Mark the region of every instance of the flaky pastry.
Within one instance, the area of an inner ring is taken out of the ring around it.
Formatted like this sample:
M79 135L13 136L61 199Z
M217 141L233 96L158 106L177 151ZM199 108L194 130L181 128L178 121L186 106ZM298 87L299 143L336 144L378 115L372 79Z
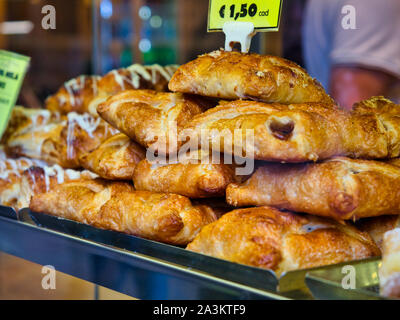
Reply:
M195 115L201 113L208 104L201 99L184 95L180 93L172 93L158 92L151 90L128 90L113 96L106 101L98 106L97 111L102 118L140 144L144 147L154 149L161 153L168 153L176 150L177 144L177 136L183 126Z
M291 61L278 57L253 53L245 54L237 52L228 52L220 50L207 54L201 55L196 59L178 68L169 83L169 90L179 92L197 94L205 96L234 100L239 99L255 100L268 102L293 103L322 102L333 103L332 99L327 95L319 82L309 76L306 71Z
M230 184L226 191L227 203L236 206L257 206L268 205L284 209L316 215L329 217L339 220L356 220L360 218L384 215L391 215L400 214L400 168L386 163L368 160L360 160L338 157L319 163L287 164L267 164L260 166L248 180L242 184Z
M145 191L135 191L131 184L124 182L109 182L102 180L85 180L60 184L48 192L34 196L31 201L30 210L54 215L92 225L96 227L118 231L157 241L180 245L184 245L191 241L203 226L216 220L216 216L210 207L203 205L192 205L191 201L186 197L174 194L156 193Z
M81 156L79 160L81 166L90 171L94 172L104 179L117 180L131 180L132 178L135 167L141 160L145 158L145 149L133 141L127 136L125 134L119 133L106 140L94 150Z
M238 180L235 174L235 167L231 164L224 164L219 154L214 158L207 152L203 152L199 150L195 150L185 155L184 159L178 159L173 162L170 158L166 164L160 164L145 159L139 162L135 168L133 178L134 185L137 190L144 190L158 192L177 193L192 198L200 198L224 196L227 185Z
M319 218L311 216L302 216L287 212L283 212L270 207L259 207L234 210L225 214L218 220L204 227L192 242L187 246L188 250L247 265L273 270L279 275L286 271L308 268L366 258L379 255L380 251L368 235L347 224L341 224L332 220Z

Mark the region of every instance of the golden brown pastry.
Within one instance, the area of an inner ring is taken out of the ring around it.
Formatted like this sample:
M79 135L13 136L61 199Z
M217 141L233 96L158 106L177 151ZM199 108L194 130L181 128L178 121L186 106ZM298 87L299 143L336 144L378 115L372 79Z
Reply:
M327 95L319 82L309 76L306 71L291 61L278 57L252 53L248 54L219 50L200 56L194 60L178 68L169 83L169 89L173 91L234 100L239 99L245 99L269 102L292 103L322 102L327 103L333 103L332 99Z
M17 133L10 136L6 142L6 152L13 157L19 157L23 156L43 160L50 164L58 164L65 168L80 168L79 157L95 149L105 140L118 132L118 131L98 117L96 118L88 114L78 114L74 112L70 112L67 116L63 116L57 121L46 123L42 125L31 126L28 130L21 131L17 129Z
M396 229L386 232L383 239L382 263L379 271L380 287L381 295L396 298L400 298L400 228L396 228Z
M259 207L234 210L222 216L219 220L204 227L192 242L186 247L189 250L234 262L267 269L272 269L279 275L286 271L309 268L376 256L381 253L368 235L347 224L341 224L331 220L308 216L302 216L287 212L283 212L270 207Z
M45 109L40 109L26 108L22 106L15 106L12 110L12 112L5 131L3 135L1 140L4 145L11 136L16 136L32 130L34 128L40 126L44 126L47 124L59 121L61 117L60 113L56 112L51 112Z
M89 104L98 93L98 82L100 78L99 76L89 76L83 75L72 79L65 83L63 85L57 92L57 93L47 98L45 103L48 110L53 111L57 111L62 114L66 114L70 112L84 113L89 112Z
M364 114L372 113L383 114L388 114L400 116L400 105L396 104L390 100L382 96L375 96L368 99L359 102L354 104L352 110L353 113Z
M135 167L141 160L145 158L145 151L141 146L137 144L124 134L119 133L106 140L90 153L84 154L80 157L79 161L82 167L96 173L101 177L105 179L116 180L131 180L132 178Z
M138 64L134 64L128 67L110 71L99 80L98 85L98 92L96 97L91 102L89 106L89 112L92 114L97 114L97 106L111 96L125 90L136 89L150 89L158 91L168 91L168 82L178 67L177 65L168 65L164 67L157 64L145 66Z
M159 165L156 161L152 162L146 159L139 162L135 168L133 178L134 185L137 190L144 190L158 192L177 193L192 198L200 198L224 196L227 185L238 180L235 174L235 168L233 165L223 164L219 154L213 159L211 155L206 152L195 150L174 161L169 161Z
M33 197L30 204L30 210L50 214L92 225L96 227L118 231L153 240L179 245L184 245L191 241L203 226L216 220L216 216L210 207L192 204L188 198L174 194L156 193L144 191L135 191L131 184L124 182L109 182L102 180L80 181L65 183L57 186L48 192Z
M151 90L128 90L113 96L99 106L97 110L101 117L115 127L146 148L150 148L162 153L166 153L176 151L177 135L185 124L195 115L200 113L204 110L205 106L200 99L183 95L179 93L172 93L158 92Z
M237 100L232 102L226 102L201 114L194 116L181 133L181 141L188 137L193 140L200 141L202 135L209 141L213 141L213 150L228 153L233 153L238 156L245 156L260 160L290 162L300 162L321 160L336 156L348 156L354 158L376 159L398 157L400 153L400 117L388 114L368 113L351 113L330 105L314 103L285 105L281 104L269 104L258 102Z
M245 156L257 159L293 162L300 162L327 158L343 152L343 146L339 119L347 119L347 114L342 110L321 104L301 104L295 105L267 104L258 102L237 100L232 102L222 104L194 117L185 127L181 135L189 137L194 140L201 141L201 135L205 135L207 139L215 141L213 145L214 150L229 153L234 152L236 156ZM250 137L254 135L254 142L251 141Z
M369 218L361 219L357 221L356 226L361 230L368 233L373 239L380 249L382 249L383 235L388 231L392 230L396 228L400 228L400 215L384 215L386 216L381 216Z
M268 205L284 209L332 218L340 220L356 219L375 216L400 214L400 168L381 162L376 161L360 160L338 157L321 163L287 164L266 164L258 168L249 180L240 185L236 184L229 185L226 191L227 203L236 206L257 206Z
M42 161L25 158L11 159L6 158L1 153L0 162L0 204L12 207L16 210L30 206L29 202L32 195L48 191L57 184L72 180L83 179L95 179L96 175L88 171L78 171L67 169L66 171L57 165L51 166Z

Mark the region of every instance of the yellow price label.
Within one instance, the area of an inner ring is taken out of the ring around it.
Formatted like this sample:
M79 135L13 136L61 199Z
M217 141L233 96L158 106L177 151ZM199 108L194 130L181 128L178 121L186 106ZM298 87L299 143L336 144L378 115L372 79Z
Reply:
M4 50L0 50L0 137L2 136L6 127L13 108L15 104L26 72L29 65L30 58L22 55L10 52Z
M209 0L208 27L209 32L221 31L225 22L231 21L250 22L254 24L255 30L262 31L278 31L282 4L283 0Z

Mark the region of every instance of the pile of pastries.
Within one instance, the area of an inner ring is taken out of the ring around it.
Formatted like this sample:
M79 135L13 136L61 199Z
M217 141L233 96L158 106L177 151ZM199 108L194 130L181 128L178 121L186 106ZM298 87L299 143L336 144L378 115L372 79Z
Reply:
M218 50L201 56L183 66L134 66L112 71L104 76L79 77L64 84L57 93L47 99L46 109L32 110L16 107L2 139L4 154L3 162L15 161L0 168L0 191L2 203L19 208L28 205L33 210L174 245L184 246L189 250L238 263L274 270L278 276L289 270L301 269L379 256L383 247L382 292L387 295L400 296L399 232L400 222L400 106L382 97L375 97L355 104L351 112L338 107L321 85L296 64L279 57ZM30 189L23 201L3 196L16 186ZM41 178L41 188L34 187Z

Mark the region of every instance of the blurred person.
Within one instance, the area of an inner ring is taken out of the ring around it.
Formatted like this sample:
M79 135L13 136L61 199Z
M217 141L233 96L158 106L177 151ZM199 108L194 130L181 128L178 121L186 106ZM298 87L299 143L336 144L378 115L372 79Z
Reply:
M400 74L400 0L308 0L305 11L303 26L303 50L306 67L311 75L318 79L339 105L350 109L354 103L372 96L383 95L398 101L400 96L389 96L393 88L399 84Z

